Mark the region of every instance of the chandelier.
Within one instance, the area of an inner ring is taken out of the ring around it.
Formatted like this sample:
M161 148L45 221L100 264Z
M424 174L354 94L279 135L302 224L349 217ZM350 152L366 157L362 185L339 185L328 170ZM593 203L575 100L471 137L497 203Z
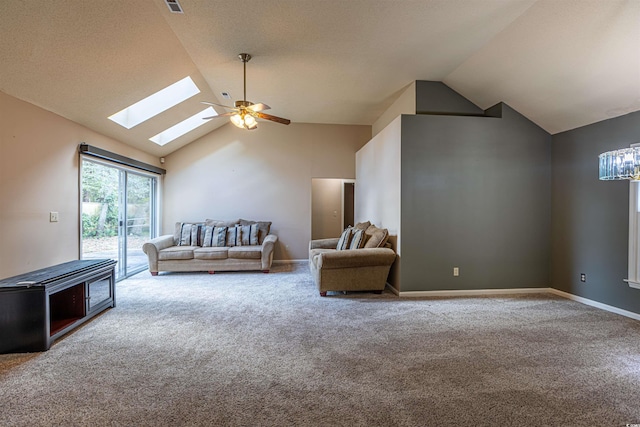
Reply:
M240 128L244 128L248 130L252 130L257 129L257 121L244 106L244 103L242 106L236 101L236 107L243 107L237 112L230 117L230 121L236 126ZM240 102L241 103L245 101Z
M636 181L640 180L640 147L633 147L623 149L615 150L603 153L599 155L599 180L632 180Z

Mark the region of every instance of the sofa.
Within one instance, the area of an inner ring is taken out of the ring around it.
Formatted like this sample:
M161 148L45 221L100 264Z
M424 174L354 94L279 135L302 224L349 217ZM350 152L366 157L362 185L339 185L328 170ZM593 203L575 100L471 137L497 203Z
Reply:
M227 221L207 219L203 222L179 222L175 224L174 234L161 236L144 243L142 250L148 257L150 273L155 276L161 271L178 272L206 271L212 274L218 271L239 271L254 270L269 273L273 258L273 252L277 237L270 233L271 222L244 220Z
M372 291L380 294L384 289L390 269L396 258L396 254L387 242L388 238L388 230L379 228L366 222L345 229L339 238L311 240L309 246L309 264L310 270L321 296L325 297L328 291Z

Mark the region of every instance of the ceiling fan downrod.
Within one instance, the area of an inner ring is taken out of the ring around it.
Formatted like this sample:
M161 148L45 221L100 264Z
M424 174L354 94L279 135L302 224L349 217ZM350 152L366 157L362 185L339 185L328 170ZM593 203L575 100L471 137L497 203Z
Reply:
M251 59L251 55L247 53L242 53L238 55L239 59L243 62L243 79L244 83L243 90L243 101L247 102L245 101L247 100L246 93L246 63Z

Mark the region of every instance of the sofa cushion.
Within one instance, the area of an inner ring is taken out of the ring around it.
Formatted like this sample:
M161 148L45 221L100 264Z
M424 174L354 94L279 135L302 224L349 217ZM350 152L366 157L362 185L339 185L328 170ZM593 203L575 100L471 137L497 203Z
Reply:
M162 261L165 260L182 260L193 259L194 256L193 251L199 248L194 246L173 246L163 249L158 252L158 260Z
M229 247L204 247L202 248L198 248L193 251L194 259L212 260L221 259L227 259Z
M351 241L349 245L349 249L358 249L363 248L365 243L366 237L365 230L361 229L355 229L352 236Z
M204 228L205 229L204 240L202 246L205 247L224 247L226 242L227 228L228 227L210 226L205 225Z
M239 221L239 225L249 225L254 223L258 225L258 244L262 244L265 238L270 232L270 227L273 222L267 221L257 221L241 219Z
M219 226L234 227L234 226L239 224L239 220L224 220L206 219L204 223L206 224L204 225L215 226Z
M388 239L388 230L379 228L374 225L370 225L364 233L368 236L364 247L369 248L384 247L384 246Z
M342 233L337 245L336 249L339 250L345 250L349 248L349 244L350 244L353 232L353 230L351 227L347 227Z
M262 253L262 246L236 246L234 247L230 247L228 251L228 258L243 259L261 259Z

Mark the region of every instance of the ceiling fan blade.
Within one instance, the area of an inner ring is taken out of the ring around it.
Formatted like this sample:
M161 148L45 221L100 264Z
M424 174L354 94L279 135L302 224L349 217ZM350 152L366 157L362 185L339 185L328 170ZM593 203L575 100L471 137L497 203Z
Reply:
M231 109L234 110L237 108L233 107L227 106L220 104L205 101L201 101L202 104L206 104L206 105L222 107L227 109Z
M257 103L259 104L254 104L246 108L255 112L271 109L269 108L271 107L263 103Z
M287 125L289 125L291 121L288 119L282 118L275 116L259 112L255 112L254 115L258 117L263 119L268 120Z
M236 114L236 112L227 112L229 113L225 113L212 116L207 117L203 117L203 120L206 120L221 117L229 117Z

